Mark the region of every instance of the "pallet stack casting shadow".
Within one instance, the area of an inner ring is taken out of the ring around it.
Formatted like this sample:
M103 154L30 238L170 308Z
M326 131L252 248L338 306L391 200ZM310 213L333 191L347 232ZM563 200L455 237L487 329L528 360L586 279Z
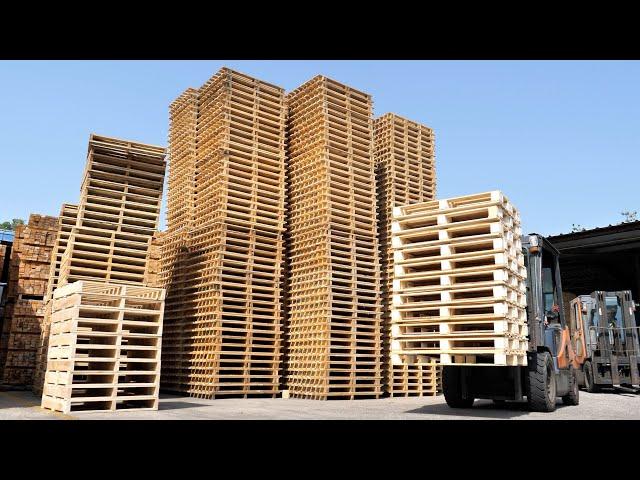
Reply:
M165 148L91 134L89 142L88 157L82 183L75 224L70 228L57 279L50 277L50 284L54 287L46 371L44 380L42 407L60 411L135 408L157 408L160 371L160 340L164 289L144 287L150 245L158 224L165 170ZM147 330L150 314L159 326L152 332ZM146 362L150 368L134 368ZM139 322L141 331L134 326L135 322ZM130 373L144 370L144 374ZM151 308L147 302L155 302Z
M163 353L163 389L205 398L233 395L276 395L280 392L279 375L282 335L282 279L284 218L285 160L284 138L286 109L283 89L224 67L198 90L189 89L171 105L168 226L163 253L163 276L168 292L165 320L165 347Z
M315 399L368 397L377 398L382 394L381 377L381 340L378 249L376 226L375 176L373 154L372 107L371 96L322 76L318 76L288 94L289 110L288 168L289 180L289 257L288 302L288 387L290 396Z
M393 208L402 205L430 201L435 198L436 185L434 133L432 129L392 113L388 113L374 120L374 154L376 165L377 199L378 205L378 227L382 285L382 303L383 363L386 392L393 396L437 395L440 377L439 356L422 356L422 362L411 364L392 365L390 359L391 309L393 289L392 285L394 268L391 231Z
M7 302L2 335L0 339L0 383L14 386L29 387L33 385L39 339L43 324L45 303L44 299L50 267L52 252L57 233L58 221L57 217L31 214L27 225L20 225L16 228L13 246L11 251L9 281L7 295Z
M392 314L392 364L414 363L425 356L439 355L443 365L526 365L527 335L526 312L526 271L522 249L519 213L500 191L395 207L392 229L395 267Z

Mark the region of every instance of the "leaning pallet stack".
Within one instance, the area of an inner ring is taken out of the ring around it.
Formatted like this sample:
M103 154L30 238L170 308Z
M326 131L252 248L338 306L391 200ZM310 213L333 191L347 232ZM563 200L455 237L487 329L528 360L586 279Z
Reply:
M63 254L66 248L71 231L77 220L77 205L69 204L63 204L60 211L59 220L59 226L56 239L53 247L49 278L47 283L47 287L44 299L44 314L43 321L36 357L36 364L32 389L35 394L41 395L44 381L44 375L46 371L48 343L51 319L51 313L53 294L58 285L60 269Z
M197 148L195 158L192 154L193 106L186 91L183 104L172 109L172 122L182 122L186 135L180 139L174 136L180 125L171 126L170 151L176 153L178 165L170 173L169 203L176 202L172 195L193 195L193 202L185 205L180 218L173 218L168 230L167 262L174 262L164 270L165 279L175 278L176 258L188 266L187 279L180 270L176 275L181 284L178 290L170 287L166 321L163 384L165 388L207 398L228 395L275 395L279 393L279 369L282 326L281 295L283 252L285 152L284 148L285 110L283 89L224 68L197 91ZM195 189L189 180L170 177L195 174Z
M120 283L143 284L146 265L146 256L153 236L157 228L165 169L165 148L103 137L92 134L89 141L88 158L83 180L76 224L72 229L61 263L59 285L86 279Z
M289 219L290 257L288 287L289 316L288 335L288 386L290 396L319 399L338 398L377 397L381 395L381 340L378 249L376 228L375 177L372 144L372 101L370 96L322 76L317 76L289 94Z
M392 360L394 364L414 363L424 356L440 355L442 364L469 365L526 365L527 335L526 312L526 270L522 251L519 213L500 191L484 193L396 207L392 226L395 269L393 285L392 330Z
M38 343L43 323L44 311L44 296L49 273L52 251L57 231L58 218L31 214L27 225L21 225L16 228L11 257L9 282L7 296L8 306L3 335L1 359L3 363L1 382L8 385L31 386L33 381Z
M158 223L165 168L165 148L127 141L91 135L87 162L83 179L75 224L70 229L57 280L49 280L58 286L53 292L50 334L43 394L43 407L68 412L76 403L83 409L157 408L160 350L160 332L164 290L144 287L149 248ZM92 355L101 349L109 350L108 358L114 362L93 359ZM77 318L85 312L91 317L90 322L77 328ZM103 341L111 346L115 340L116 350L98 346ZM85 367L92 371L90 378L83 373L74 375ZM95 388L96 397L84 395L91 393L83 390ZM65 329L60 331L54 325L61 320ZM86 351L73 357L81 344ZM77 362L89 357L88 365ZM145 362L154 367L147 370ZM63 338L53 338L63 332ZM95 362L107 363L100 367ZM81 302L88 297L86 306Z
M110 411L130 409L157 409L160 371L160 359L164 289L88 281L78 281L56 289L53 299L51 333L49 341L48 363L42 400L42 407L67 414L74 411Z
M382 301L383 365L386 392L393 396L434 395L439 391L437 385L440 378L440 368L437 364L439 357L425 358L423 363L392 365L390 351L392 288L394 266L391 242L391 228L393 208L400 205L430 201L435 198L436 182L434 152L434 134L432 129L401 117L392 113L388 113L374 120L374 154L376 165L377 199L378 205L378 231L382 284Z

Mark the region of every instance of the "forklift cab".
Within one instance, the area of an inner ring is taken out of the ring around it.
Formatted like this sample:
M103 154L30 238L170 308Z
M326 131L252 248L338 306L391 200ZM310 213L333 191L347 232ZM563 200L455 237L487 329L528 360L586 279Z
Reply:
M525 264L527 268L527 315L529 323L529 351L531 357L535 352L549 351L554 359L554 366L556 370L566 367L566 358L558 364L557 357L570 357L564 338L566 331L566 321L562 301L562 291L559 264L559 251L541 236L536 234L523 236L522 242L525 252Z

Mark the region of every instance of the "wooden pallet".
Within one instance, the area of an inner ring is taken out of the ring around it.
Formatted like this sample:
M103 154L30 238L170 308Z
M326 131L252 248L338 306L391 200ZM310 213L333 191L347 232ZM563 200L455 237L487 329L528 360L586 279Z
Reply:
M392 226L392 242L394 264L391 322L391 364L410 362L418 356L438 355L443 364L467 364L525 365L527 345L526 306L526 271L520 238L520 215L501 192L495 191L468 196L394 207Z
M319 75L289 94L288 180L287 285L287 386L290 397L321 399L336 398L378 398L382 393L379 269L377 250L377 230L375 210L375 177L372 143L371 96Z
M283 89L232 70L224 68L198 89L188 89L170 106L170 164L167 219L168 227L162 246L161 278L167 289L162 380L163 389L204 398L216 398L224 396L274 396L279 394L282 332L281 288L284 256L285 162L285 99Z
M394 262L391 241L391 228L393 208L404 204L429 201L435 199L436 183L434 148L434 134L432 129L392 113L388 113L374 120L374 152L376 177L379 253L381 268L382 302L383 366L385 391L392 396L400 396L431 395L438 391L436 384L432 382L430 373L431 363L392 365L390 349L391 327L391 311L394 271Z
M47 361L42 400L42 408L68 413L75 411L113 411L129 409L157 409L158 401L163 310L165 293L163 289L85 281L79 281L56 289L53 300Z

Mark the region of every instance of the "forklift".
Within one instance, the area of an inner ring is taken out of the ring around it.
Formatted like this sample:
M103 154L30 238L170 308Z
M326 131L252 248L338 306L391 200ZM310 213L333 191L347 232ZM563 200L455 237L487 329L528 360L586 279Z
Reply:
M578 377L579 386L583 387L589 392L598 392L604 387L638 390L640 386L640 344L639 340L640 328L636 324L635 317L636 305L629 290L608 292L604 291L595 291L588 295L579 296L571 301L571 320L570 325L572 342L576 351L576 360L579 364Z
M579 390L574 353L562 303L562 292L557 249L539 234L530 234L521 237L527 272L527 302L528 338L527 366L443 365L443 391L447 404L453 408L470 408L476 399L490 399L499 404L508 401L522 401L526 395L530 411L553 412L556 408L556 398L560 397L565 405L579 405Z

